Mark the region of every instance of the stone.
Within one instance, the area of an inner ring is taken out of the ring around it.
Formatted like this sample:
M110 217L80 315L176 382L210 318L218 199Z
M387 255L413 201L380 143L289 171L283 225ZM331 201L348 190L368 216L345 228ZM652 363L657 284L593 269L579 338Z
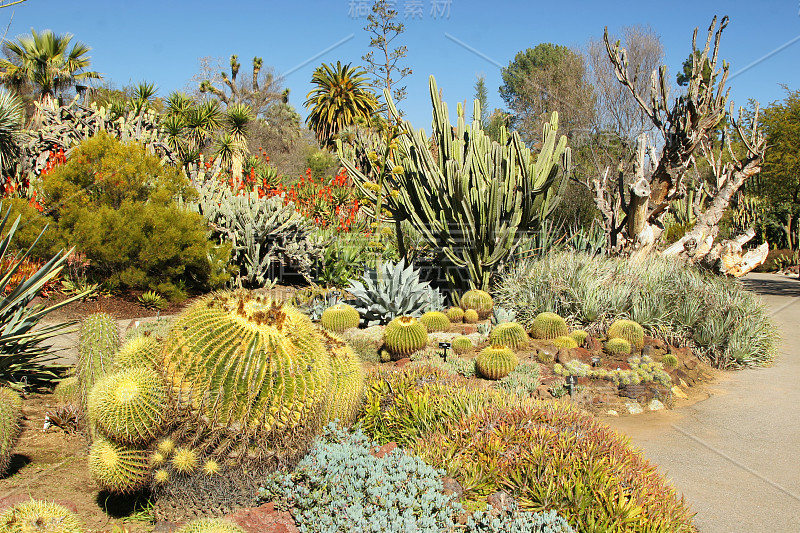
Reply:
M602 352L603 346L601 342L596 338L592 336L589 336L584 343L584 347L591 352Z
M661 350L667 350L668 346L663 340L656 338L645 336L644 341L645 346L651 346L656 349Z
M656 350L655 349L652 345L645 345L642 349L642 354L643 356L647 356L652 358L655 354Z
M410 363L411 359L406 357L401 359L397 360L395 364L398 367L403 367Z
M688 358L684 360L684 365L688 370L692 370L696 369L698 365L698 361L696 359L692 358Z
M684 392L680 386L676 385L671 388L671 390L672 394L676 397L681 399L688 400L688 395Z
M656 399L652 399L648 404L648 409L651 411L657 411L662 410L665 408L664 404L660 401Z
M473 324L463 324L462 327L462 334L464 335L468 335L472 334L477 333L477 325Z
M372 451L371 453L374 457L378 458L382 458L386 455L390 453L394 450L398 448L397 442L390 442L380 447L377 451Z
M553 397L549 391L549 387L545 384L541 384L536 389L533 394L533 398L543 400L550 399Z
M463 488L459 482L453 478L449 477L442 478L443 492L446 495L455 495L455 499L460 499L463 495Z
M628 412L633 415L641 414L644 411L642 407L638 402L632 401L625 402L625 406Z
M606 414L609 416L618 417L620 416L618 412L616 410L612 409L609 409Z
M290 513L286 511L277 511L274 507L273 502L268 502L258 507L242 509L233 514L226 516L227 519L235 523L249 533L300 533Z
M508 492L501 490L492 494L487 497L487 503L497 510L509 510L515 508L516 504L512 496Z
M591 366L592 362L592 358L593 354L588 350L584 348L578 347L569 350L569 357L573 360L578 360L582 362Z

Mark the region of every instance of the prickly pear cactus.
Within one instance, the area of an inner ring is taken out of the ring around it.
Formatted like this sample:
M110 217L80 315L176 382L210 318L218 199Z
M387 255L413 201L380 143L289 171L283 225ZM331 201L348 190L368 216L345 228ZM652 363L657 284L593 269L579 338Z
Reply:
M93 479L97 483L104 489L114 493L132 493L146 486L150 478L150 468L147 450L117 444L99 435L92 444L89 455L89 469Z
M513 322L506 322L498 325L492 330L489 337L489 341L493 344L500 344L505 345L512 349L516 349L524 345L529 341L528 336L524 329L520 324Z
M426 326L415 318L408 316L403 316L394 319L387 325L384 334L384 343L387 350L397 357L405 357L427 346L428 339Z
M481 290L471 290L464 293L461 298L461 306L465 311L471 309L475 310L481 320L486 319L491 314L494 304L492 297L488 292Z
M428 332L434 332L447 331L450 327L451 324L449 318L443 313L439 311L430 311L425 313L420 317L420 321L424 324Z
M327 309L322 313L321 322L322 326L326 329L333 332L340 332L352 328L358 327L360 320L360 315L356 309L346 304L337 304Z
M477 312L473 309L469 309L464 311L463 322L469 324L474 324L478 322L480 318Z
M518 363L518 358L509 348L503 345L491 345L480 352L476 359L476 367L480 375L486 379L497 380L504 378L515 369Z
M565 348L569 349L578 347L578 343L573 337L569 336L559 336L552 340L553 345L559 348Z
M0 477L5 473L11 458L13 448L19 435L20 429L19 421L21 413L21 399L18 394L9 388L5 387L0 387Z
M632 350L632 346L630 342L625 339L621 338L610 338L605 344L605 348L608 353L613 354L630 354Z
M455 323L462 322L464 317L464 310L459 307L450 307L446 312L447 317L451 323Z
M160 345L154 337L147 335L139 335L128 340L113 357L113 366L114 370L118 370L136 368L145 368L156 369L159 364Z
M640 349L644 346L644 331L641 325L634 321L630 320L617 320L608 328L607 336L609 339L618 338L625 339L632 345Z
M332 380L330 394L330 400L327 405L325 415L325 424L337 420L340 426L349 426L354 422L364 397L365 381L365 374L362 368L360 359L346 343L336 336L325 333L326 347L331 358L332 374Z
M31 500L14 505L0 514L0 530L4 533L85 533L76 515L63 506L51 502Z
M531 334L534 338L548 340L558 337L568 335L569 331L566 322L557 314L549 312L543 312L536 316L531 327Z
M120 342L120 335L117 323L111 315L104 313L96 313L86 317L80 329L78 356L76 367L76 376L78 380L79 395L81 406L85 410L87 406L89 392L97 381L111 371L113 364L113 357L119 348Z
M472 341L466 336L458 336L453 339L451 344L453 351L457 354L464 353L474 348Z

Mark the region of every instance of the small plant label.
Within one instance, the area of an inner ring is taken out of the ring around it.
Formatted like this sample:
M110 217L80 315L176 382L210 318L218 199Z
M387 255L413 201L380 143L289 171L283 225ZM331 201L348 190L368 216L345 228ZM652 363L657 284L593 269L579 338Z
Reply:
M439 348L443 349L444 351L443 358L445 358L446 360L447 354L447 350L451 348L451 343L449 342L439 342L438 344Z
M574 375L568 375L570 376L566 376L566 384L572 386L576 385L578 381L578 377Z

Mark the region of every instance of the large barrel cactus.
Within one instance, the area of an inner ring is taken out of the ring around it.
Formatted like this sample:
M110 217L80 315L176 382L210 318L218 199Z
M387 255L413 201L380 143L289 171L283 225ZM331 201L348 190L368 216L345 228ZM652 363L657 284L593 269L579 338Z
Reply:
M154 369L158 368L160 348L158 341L153 336L147 335L138 335L127 341L114 356L113 361L113 366L114 370L137 368L147 368Z
M115 319L106 313L95 313L85 318L80 330L78 357L76 368L76 376L78 380L81 406L85 409L87 405L89 392L96 382L112 370L113 357L119 348L120 342L119 328Z
M609 339L619 338L627 340L632 345L641 349L644 345L644 331L641 325L634 321L630 320L616 320L609 328L607 334Z
M356 309L346 304L337 304L325 310L322 314L321 319L321 323L324 328L330 331L339 332L352 328L358 327L360 320L360 315Z
M531 335L535 338L548 340L563 336L567 336L569 333L568 327L564 319L555 313L549 312L543 312L536 316L531 327Z
M0 513L0 531L4 533L84 533L84 529L75 514L64 507L55 503L44 501L29 500L15 505Z
M447 315L439 311L430 311L425 313L420 317L420 321L425 325L428 332L433 332L446 331L451 327L451 323Z
M492 344L500 344L505 345L512 349L516 349L524 345L528 342L528 336L524 329L520 324L513 322L506 322L498 325L491 331L489 339Z
M480 375L486 379L497 380L504 378L515 369L518 364L518 358L509 348L503 345L491 345L480 352L476 359L476 367Z
M473 289L464 293L461 298L461 307L465 310L472 309L476 311L481 319L485 319L491 314L494 304L492 297L488 292L481 290Z
M399 357L406 357L423 348L427 345L428 339L426 326L413 317L407 316L403 316L393 319L386 327L384 333L384 343L387 350L393 355Z
M93 478L103 489L116 493L129 493L134 492L145 487L149 481L150 475L150 468L147 451L139 448L124 446L113 442L102 437L97 437L92 444L89 455L89 469Z

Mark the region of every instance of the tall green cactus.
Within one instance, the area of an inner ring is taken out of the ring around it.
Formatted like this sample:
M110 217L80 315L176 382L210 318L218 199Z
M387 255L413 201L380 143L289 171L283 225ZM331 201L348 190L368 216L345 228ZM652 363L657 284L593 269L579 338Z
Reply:
M86 317L81 327L78 350L78 358L76 368L81 406L85 410L87 406L89 393L96 382L112 370L113 362L113 357L119 348L120 342L120 336L118 324L113 317L105 313L96 313Z
M21 413L21 406L22 400L13 390L7 387L0 387L0 477L4 474L9 464L13 448L19 435L20 429L19 421Z
M537 228L555 207L557 196L554 185L557 181L559 162L568 167L570 154L565 137L557 137L557 113L544 127L543 142L538 156L525 146L516 131L502 144L492 141L482 128L480 120L466 126L463 107L459 106L456 128L451 126L446 105L441 101L435 79L430 77L430 92L433 109L432 142L421 129L416 131L407 120L403 126L407 134L399 137L395 164L403 170L386 178L386 187L399 193L386 196L387 207L395 220L408 220L429 244L444 255L444 266L448 281L456 288L470 287L488 290L491 273L507 256L519 233ZM374 203L377 199L375 191L365 186L370 179L355 163L342 155L342 163L361 191ZM386 100L395 117L397 112L390 95L385 93ZM476 100L474 116L480 116L480 105Z

